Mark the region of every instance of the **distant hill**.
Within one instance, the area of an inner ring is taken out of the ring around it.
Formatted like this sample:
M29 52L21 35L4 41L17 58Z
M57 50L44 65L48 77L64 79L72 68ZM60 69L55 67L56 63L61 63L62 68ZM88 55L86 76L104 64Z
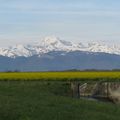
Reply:
M97 52L99 53L92 52L74 51L70 52L62 51L52 51L54 52L50 52L42 54L41 56L35 55L28 57L18 57L14 58L2 56L0 56L0 71L51 71L76 70L87 70L91 69L95 70L105 70L120 69L120 56L118 55L105 53Z

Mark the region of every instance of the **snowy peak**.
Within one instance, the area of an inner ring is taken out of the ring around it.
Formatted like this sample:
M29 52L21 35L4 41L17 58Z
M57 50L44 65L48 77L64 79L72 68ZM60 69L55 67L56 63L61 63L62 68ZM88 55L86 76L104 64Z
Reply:
M13 47L12 46L10 50L13 54L14 53L15 56L23 56L28 57L26 56L31 56L32 54L30 50L31 49L29 49L25 46L21 45L17 45Z
M52 51L69 51L78 50L80 46L79 44L74 44L74 43L62 40L56 37L45 37L45 38L41 40L42 41L38 43L40 44L35 45L38 47L36 48L40 48L38 49L44 52L44 53Z
M42 46L47 46L60 47L60 45L63 46L72 46L72 43L67 41L61 40L57 37L53 36L51 37L46 37L43 39L42 40L40 43Z
M63 45L60 39L56 37L52 36L53 37L46 37L43 39L41 41L38 45L44 47L46 47L51 48L49 47L53 48L57 48L61 45Z
M111 45L113 46L111 46L104 43L100 43L94 42L89 43L86 45L82 43L75 43L67 41L62 40L57 37L53 36L49 37L46 37L40 40L40 42L36 44L28 45L18 45L14 46L4 49L5 48L0 48L0 55L14 58L20 56L28 57L31 56L36 55L40 56L42 54L47 53L53 51L63 51L67 52L74 51L78 51L95 52L102 52L107 53L120 55L120 46Z
M111 54L115 54L120 55L120 46L116 47L114 46L116 45L108 45L104 43L98 43L94 42L92 43L88 43L88 46L86 50L92 52L102 52Z
M48 45L55 44L60 42L59 38L55 37L56 36L52 36L50 37L46 37L43 39L42 39L41 43L43 43Z

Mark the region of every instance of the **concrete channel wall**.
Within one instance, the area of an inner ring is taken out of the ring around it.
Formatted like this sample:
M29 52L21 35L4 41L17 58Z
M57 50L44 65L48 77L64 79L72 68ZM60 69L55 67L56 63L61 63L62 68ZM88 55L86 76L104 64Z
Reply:
M87 99L87 97L91 98L89 97L94 98L100 100L108 100L115 103L120 103L120 82L97 82L85 83L75 82L71 82L72 97L78 98L82 97L86 97Z

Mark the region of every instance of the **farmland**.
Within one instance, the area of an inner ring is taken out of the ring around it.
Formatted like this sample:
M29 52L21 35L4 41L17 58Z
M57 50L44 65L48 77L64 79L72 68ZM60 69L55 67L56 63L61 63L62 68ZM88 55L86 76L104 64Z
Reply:
M23 72L17 73L17 72L15 73L0 73L0 80L78 80L76 79L80 80L85 79L85 80L94 79L92 80L97 79L101 80L104 79L120 79L120 72Z
M0 120L89 120L119 120L120 118L120 104L116 105L112 103L106 103L98 101L93 100L79 99L71 97L71 93L69 84L69 80L95 80L107 79L114 80L119 80L120 76L120 72L42 72L40 73L0 73Z

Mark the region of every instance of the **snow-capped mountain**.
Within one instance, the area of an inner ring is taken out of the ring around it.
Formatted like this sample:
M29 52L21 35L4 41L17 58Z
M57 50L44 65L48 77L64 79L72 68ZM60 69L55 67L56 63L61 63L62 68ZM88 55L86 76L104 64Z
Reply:
M35 44L29 45L18 45L7 48L0 48L0 54L1 56L5 56L13 58L21 56L28 57L35 55L38 55L39 56L45 53L47 53L53 51L63 51L67 52L74 51L78 51L95 52L101 52L105 53L114 54L120 55L120 46L118 46L112 45L114 46L107 45L104 43L89 43L86 45L82 43L75 43L62 40L56 37L52 37L54 36L50 37L46 37L40 40L41 41Z

